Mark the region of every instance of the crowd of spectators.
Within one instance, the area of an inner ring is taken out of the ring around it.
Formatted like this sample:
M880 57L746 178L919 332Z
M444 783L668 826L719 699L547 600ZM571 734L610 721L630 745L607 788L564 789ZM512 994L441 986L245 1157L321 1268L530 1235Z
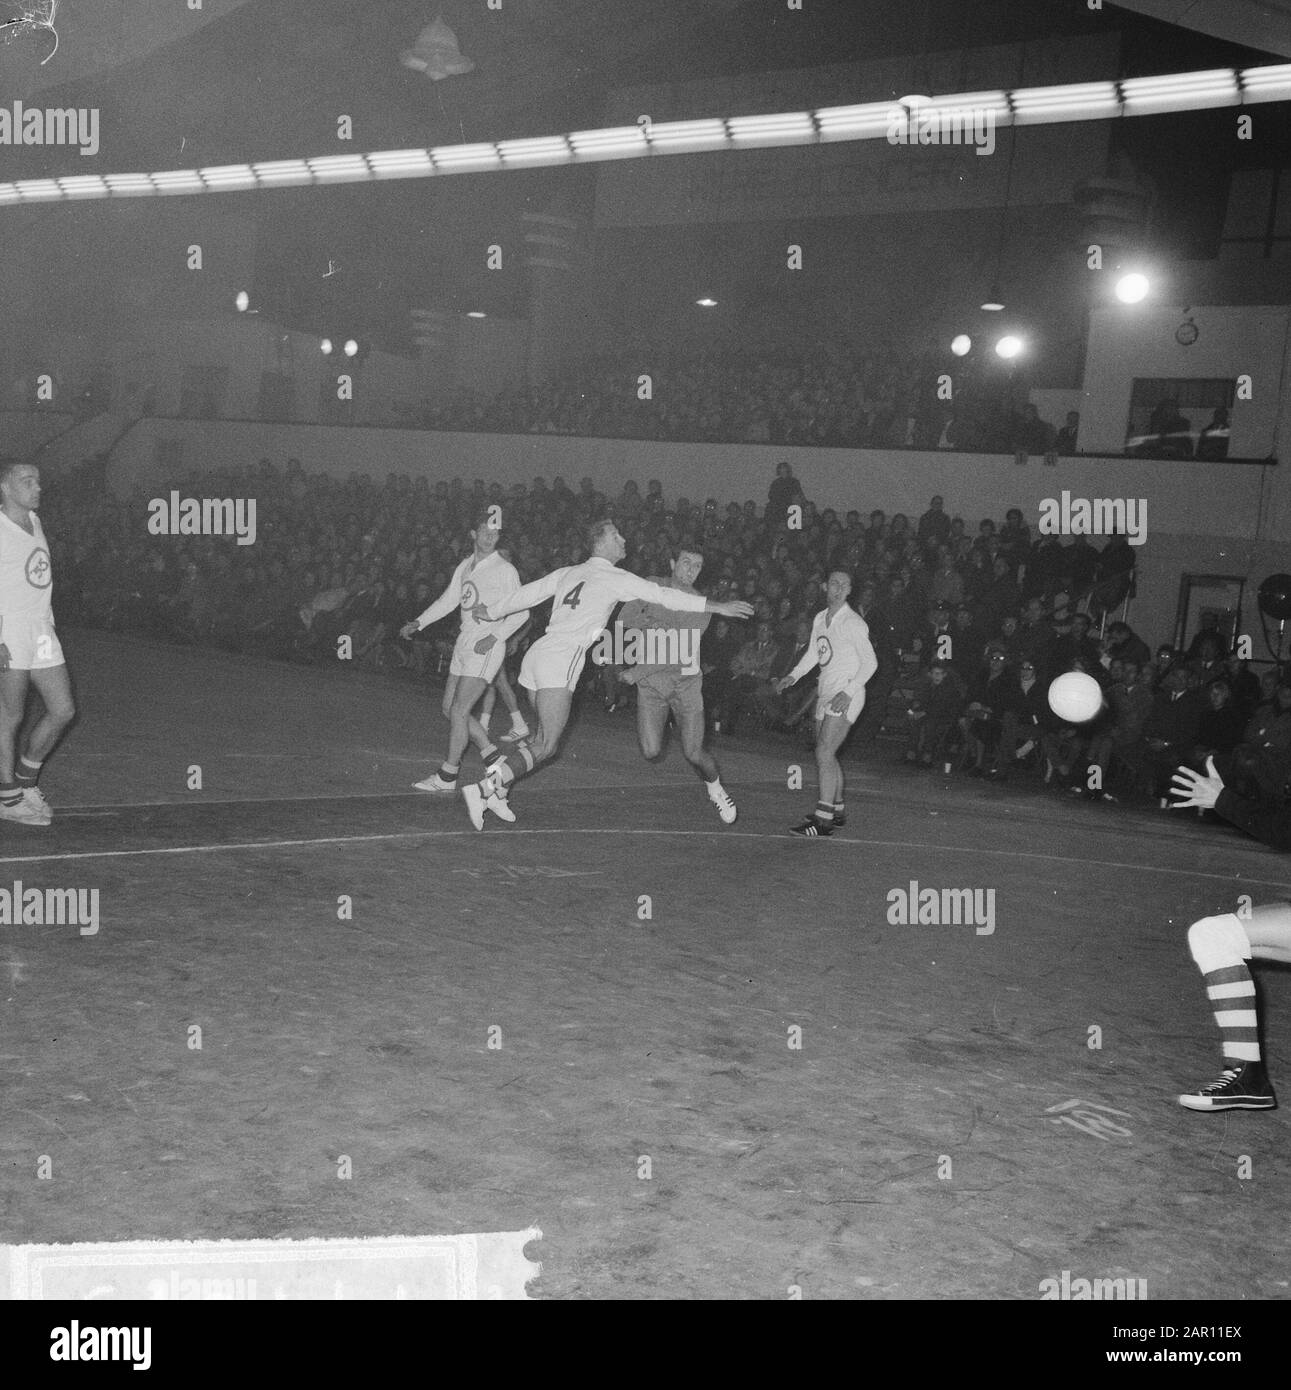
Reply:
M852 603L866 617L880 661L858 732L863 740L885 730L903 738L909 763L1004 778L1030 768L1037 778L1110 799L1134 790L1159 796L1176 763L1225 757L1235 779L1279 795L1291 779L1291 679L1254 675L1211 623L1184 653L1150 648L1115 615L1134 585L1134 551L1121 535L1096 548L1084 537L1033 536L1019 508L971 527L935 497L919 516L820 508L806 498L788 463L781 464L765 503L666 498L657 480L607 496L587 477L572 487L559 477L505 488L496 483L310 474L293 458L283 471L272 464L169 478L164 488L188 496L256 498L255 546L240 547L232 537L151 535L145 525L148 497L115 498L90 471L50 483L41 508L55 566L57 620L335 667L345 637L348 667L429 677L443 671L455 632L455 614L406 643L398 629L441 593L468 544L466 534L482 506L502 507L505 548L525 581L583 559L586 523L611 514L628 541L627 567L642 575L665 575L677 546L701 548L706 563L699 587L716 597L747 597L757 610L748 626L716 619L705 636L701 654L710 719L723 732L810 731L813 691L801 685L779 695L771 688L803 652L829 571L842 568L854 577ZM1090 726L1063 727L1044 697L1052 677L1068 670L1088 671L1105 690L1106 712ZM611 710L627 702L614 671L589 665L586 679ZM538 637L546 617L540 610L519 643Z
M554 382L537 387L488 393L462 390L437 407L425 409L418 422L426 428L461 431L564 434L658 440L829 446L938 448L1045 455L1077 452L1075 411L1060 431L1042 420L1015 377L930 348L920 354L835 348L794 356L737 355L727 352L602 354L578 364Z

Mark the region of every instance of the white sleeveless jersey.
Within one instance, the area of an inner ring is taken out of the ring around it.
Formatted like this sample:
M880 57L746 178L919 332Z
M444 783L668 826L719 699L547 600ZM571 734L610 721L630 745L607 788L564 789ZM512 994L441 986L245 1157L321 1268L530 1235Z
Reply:
M37 514L30 513L33 530L32 535L0 511L0 618L15 616L47 618L51 615L52 589L52 567L42 527Z
M552 599L552 611L543 640L585 651L595 642L617 604L636 598L677 611L703 612L707 603L703 595L665 587L618 568L604 557L594 557L581 564L563 568L515 591L498 609L490 608L491 616L496 617Z

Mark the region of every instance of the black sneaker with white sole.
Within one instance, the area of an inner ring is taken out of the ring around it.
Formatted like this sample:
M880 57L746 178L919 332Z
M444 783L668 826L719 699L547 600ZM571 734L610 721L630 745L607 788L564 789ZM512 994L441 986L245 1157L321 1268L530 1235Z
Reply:
M1179 1095L1178 1104L1194 1111L1214 1111L1236 1109L1276 1109L1276 1099L1262 1062L1247 1062L1239 1066L1232 1066L1224 1070L1216 1081L1193 1093Z
M834 829L834 824L819 821L813 815L800 825L791 827L790 833L796 836L807 838L826 838L832 836Z

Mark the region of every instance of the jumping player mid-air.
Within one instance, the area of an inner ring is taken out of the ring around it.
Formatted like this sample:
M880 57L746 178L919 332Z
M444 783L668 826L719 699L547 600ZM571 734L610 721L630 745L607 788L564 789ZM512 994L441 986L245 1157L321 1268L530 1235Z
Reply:
M721 784L719 767L704 747L705 719L699 653L700 638L711 620L711 614L685 615L675 609L635 599L625 605L617 620L624 632L655 633L653 638L646 636L647 651L657 656L677 656L676 663L640 662L620 672L620 682L636 686L638 735L641 750L646 760L655 761L662 756L664 736L670 712L676 722L684 755L704 782L708 795L724 824L736 821L737 806ZM671 564L671 577L651 579L661 587L695 595L694 585L705 563L701 553L682 547ZM680 638L684 628L691 644L685 652Z
M509 636L523 624L527 615L520 609L503 623L482 624L475 615L481 605L498 604L521 587L514 566L497 551L501 528L488 525L488 513L483 513L470 533L474 549L457 567L445 591L415 619L405 624L399 634L406 639L461 607L461 628L453 650L442 708L451 723L446 757L436 773L413 785L421 791L455 793L461 761L469 739L475 743L487 766L501 754L472 712L501 669ZM508 819L505 806L497 810L502 819Z
M826 837L845 822L844 773L836 754L865 705L865 685L879 667L866 622L847 602L853 582L844 571L832 571L825 586L827 605L814 619L810 644L795 667L772 686L779 694L819 666L816 712L817 732L815 751L819 784L817 809L800 825L792 827L792 834L807 837Z
M1199 1111L1276 1108L1276 1099L1262 1059L1255 983L1246 962L1255 959L1291 964L1291 902L1254 906L1247 918L1231 913L1199 919L1187 932L1190 951L1202 975L1221 1035L1224 1067L1218 1079L1195 1092L1178 1096L1180 1106ZM1240 796L1225 786L1210 757L1203 773L1181 765L1172 781L1173 807L1212 809L1245 832L1278 849L1291 850L1291 810L1280 804L1265 804Z
M34 826L49 826L53 813L37 783L42 764L72 720L75 712L68 673L52 617L52 569L43 530L35 509L39 504L41 488L38 467L10 460L0 463L0 818ZM17 736L23 721L30 684L34 685L43 702L45 712L29 731L24 749L15 762Z
M554 755L569 717L573 695L590 649L617 604L636 598L689 613L707 612L744 620L754 611L746 601L718 602L676 589L667 589L616 567L626 554L626 543L612 520L601 520L590 525L588 536L592 557L581 564L563 568L521 588L490 609L482 605L475 611L478 620L495 621L552 599L552 611L545 634L528 649L521 666L520 683L532 692L538 719L538 731L532 742L495 761L487 777L462 789L470 820L477 830L483 829L485 810L508 812L503 796L508 785Z

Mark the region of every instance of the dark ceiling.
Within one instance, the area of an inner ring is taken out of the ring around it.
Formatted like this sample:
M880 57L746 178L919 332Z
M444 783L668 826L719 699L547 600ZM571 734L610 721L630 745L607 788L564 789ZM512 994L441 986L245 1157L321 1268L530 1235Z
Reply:
M781 0L502 0L498 10L481 0L259 0L209 0L219 17L177 31L178 0L65 0L59 20L64 48L39 70L32 64L51 47L41 34L0 49L10 67L20 46L42 105L99 107L103 132L96 171L153 170L541 134L602 124L605 97L618 86L774 70L1112 29L1123 32L1123 67L1133 74L1268 60L1267 56L1139 18L1109 5L1098 13L1068 0L811 0L794 12ZM407 341L407 306L418 303L483 304L495 313L518 311L519 278L482 275L481 244L515 232L521 210L587 206L594 170L560 169L391 184L225 195L213 201L252 220L256 250L256 297L267 314L308 330L344 315L390 346ZM400 64L399 53L440 13L477 66L468 74L436 83ZM73 150L0 149L0 178L86 171ZM353 142L337 141L337 119L353 120ZM31 213L56 226L57 207ZM330 262L344 271L323 279Z

